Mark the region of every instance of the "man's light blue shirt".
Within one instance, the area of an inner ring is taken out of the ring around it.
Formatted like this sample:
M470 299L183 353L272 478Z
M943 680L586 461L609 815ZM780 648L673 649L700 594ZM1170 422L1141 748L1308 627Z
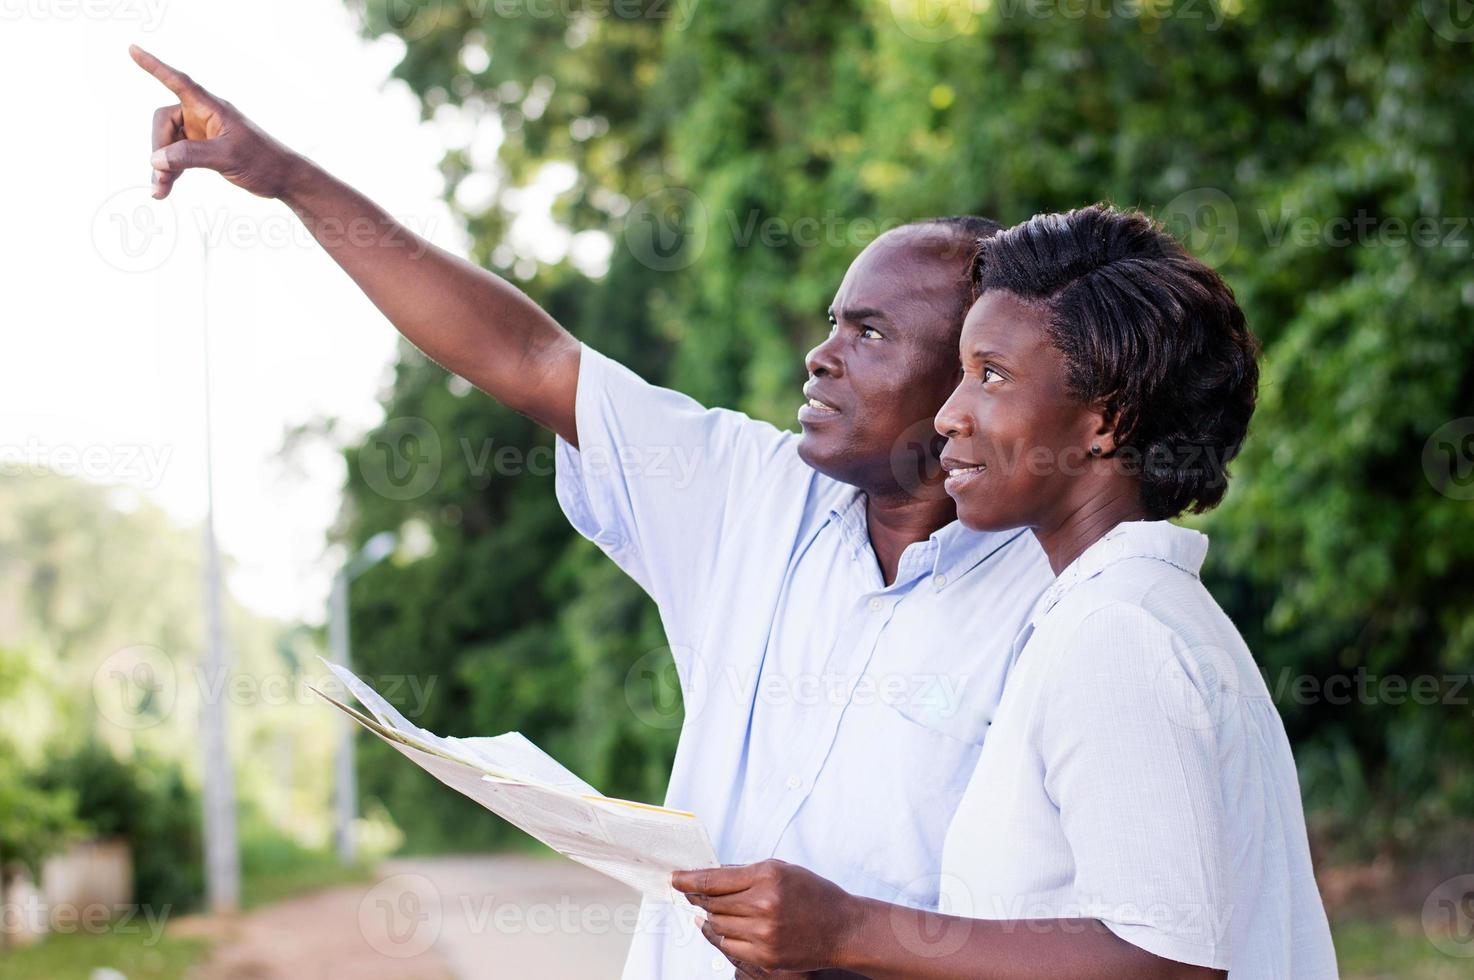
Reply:
M857 894L920 907L935 906L945 833L975 766L1006 675L1012 641L1052 576L1042 552L1029 532L975 533L955 522L905 549L894 583L886 587L868 537L864 494L812 470L796 455L798 436L731 411L705 408L680 393L652 386L585 346L577 390L578 449L558 440L557 496L570 521L635 579L657 603L680 677L686 713L665 803L699 815L723 864L748 863L774 857L804 866ZM732 968L673 905L645 904L624 974L629 980L731 977Z

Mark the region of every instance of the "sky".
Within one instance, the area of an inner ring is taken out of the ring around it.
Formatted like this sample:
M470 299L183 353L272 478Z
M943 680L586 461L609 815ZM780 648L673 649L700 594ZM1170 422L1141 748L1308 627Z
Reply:
M208 335L213 417L216 531L230 562L229 589L240 602L267 615L321 622L330 575L341 556L328 549L325 533L337 513L344 474L341 457L321 443L284 464L280 452L288 429L326 416L340 419L344 439L363 433L383 417L376 399L387 384L397 338L392 328L313 242L284 205L251 197L207 171L183 175L167 202L152 202L148 192L152 110L175 100L128 59L127 44L137 42L234 104L274 136L348 180L435 244L463 252L465 233L443 202L438 163L447 145L469 145L482 166L493 160L500 138L494 121L475 122L447 109L425 123L407 86L387 79L402 50L397 39L366 41L343 0L0 0L0 121L8 135L3 167L8 226L1 240L0 466L11 472L41 466L121 487L116 502L125 508L146 494L181 524L197 525L206 513L205 339ZM525 197L524 250L556 259L560 235L543 214L566 174L552 174L541 192ZM489 167L461 193L490 197Z

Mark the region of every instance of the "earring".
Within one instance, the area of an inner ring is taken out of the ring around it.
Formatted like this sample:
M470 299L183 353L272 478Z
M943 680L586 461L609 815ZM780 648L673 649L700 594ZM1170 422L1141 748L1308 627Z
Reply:
M1102 455L1102 448L1097 444L1091 446L1091 455L1098 457Z

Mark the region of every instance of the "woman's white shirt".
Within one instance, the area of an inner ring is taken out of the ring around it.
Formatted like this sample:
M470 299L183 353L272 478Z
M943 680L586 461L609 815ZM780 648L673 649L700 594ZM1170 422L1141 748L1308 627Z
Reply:
M975 771L949 830L943 856L942 911L982 919L1090 918L1102 920L1120 938L1167 959L1229 971L1231 980L1313 980L1336 976L1335 953L1311 865L1298 782L1288 740L1263 678L1236 629L1198 579L1207 537L1164 521L1121 524L1079 556L1045 593L1014 647L1015 661Z

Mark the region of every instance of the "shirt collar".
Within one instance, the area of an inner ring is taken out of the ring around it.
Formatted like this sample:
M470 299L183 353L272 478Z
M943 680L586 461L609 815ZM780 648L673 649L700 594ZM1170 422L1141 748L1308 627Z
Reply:
M930 575L938 591L957 580L1020 535L1030 533L1024 529L1001 532L974 532L955 520L931 534L927 541L913 544L903 554L893 588L904 585L923 575ZM865 493L857 490L850 497L831 506L829 516L838 526L853 555L873 557L873 549L869 540Z
M1173 525L1166 521L1122 522L1089 547L1063 570L1041 597L1033 620L1046 614L1073 588L1093 578L1116 563L1133 558L1147 558L1165 562L1197 578L1208 548L1208 538L1202 533Z

